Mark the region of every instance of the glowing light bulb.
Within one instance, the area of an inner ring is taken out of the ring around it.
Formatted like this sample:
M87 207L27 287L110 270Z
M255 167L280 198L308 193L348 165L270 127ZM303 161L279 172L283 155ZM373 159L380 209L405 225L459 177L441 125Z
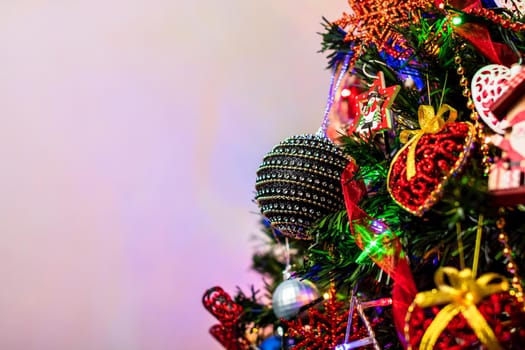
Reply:
M343 97L347 97L351 95L351 93L350 89L346 88L344 88L341 92L341 96Z
M461 23L462 25L463 20L461 16L456 16L452 18L452 24L456 26L460 25Z

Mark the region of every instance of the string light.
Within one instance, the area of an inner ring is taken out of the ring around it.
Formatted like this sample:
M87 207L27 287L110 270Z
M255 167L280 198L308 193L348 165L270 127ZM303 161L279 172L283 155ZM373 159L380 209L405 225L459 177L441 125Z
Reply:
M460 16L456 16L454 17L453 17L451 21L453 25L457 26L462 24L463 22L463 18Z

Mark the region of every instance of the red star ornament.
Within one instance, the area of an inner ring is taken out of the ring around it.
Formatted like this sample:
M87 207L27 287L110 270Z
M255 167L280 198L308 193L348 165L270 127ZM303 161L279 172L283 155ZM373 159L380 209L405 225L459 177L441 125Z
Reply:
M391 129L393 126L393 114L390 108L400 89L399 85L389 87L385 87L384 74L380 71L368 91L366 91L354 98L354 110L358 111L359 115L355 118L353 123L349 129L349 134L357 133L360 134L367 134L376 133L380 131Z

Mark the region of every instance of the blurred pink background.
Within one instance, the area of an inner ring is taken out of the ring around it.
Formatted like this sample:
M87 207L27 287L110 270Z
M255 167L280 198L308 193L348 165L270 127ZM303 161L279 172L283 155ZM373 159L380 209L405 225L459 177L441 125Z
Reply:
M207 331L216 321L200 304L204 290L217 284L233 295L237 285L247 289L251 283L261 285L258 276L249 270L254 244L250 236L259 233L257 209L253 203L255 172L264 154L275 144L291 135L315 132L320 124L328 90L329 76L324 55L316 52L320 47L321 15L335 20L347 6L345 1L267 1L79 0L55 1L19 0L0 4L0 162L0 350L121 350L222 349Z

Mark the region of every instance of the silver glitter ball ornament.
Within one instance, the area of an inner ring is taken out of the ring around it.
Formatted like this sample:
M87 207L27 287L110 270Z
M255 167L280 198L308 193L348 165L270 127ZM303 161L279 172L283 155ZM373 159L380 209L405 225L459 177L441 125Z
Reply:
M266 155L257 171L256 188L256 194L255 198L262 213L268 220L274 228L289 237L299 239L313 239L308 230L316 220L344 208L344 200L340 184L342 172L350 160L337 145L325 137L314 135L298 135L286 139L276 146Z
M287 320L297 316L302 307L311 303L315 300L319 298L319 293L315 285L311 282L307 280L292 279L288 279L279 284L273 293L272 302L272 307L275 315L279 318L283 318Z

